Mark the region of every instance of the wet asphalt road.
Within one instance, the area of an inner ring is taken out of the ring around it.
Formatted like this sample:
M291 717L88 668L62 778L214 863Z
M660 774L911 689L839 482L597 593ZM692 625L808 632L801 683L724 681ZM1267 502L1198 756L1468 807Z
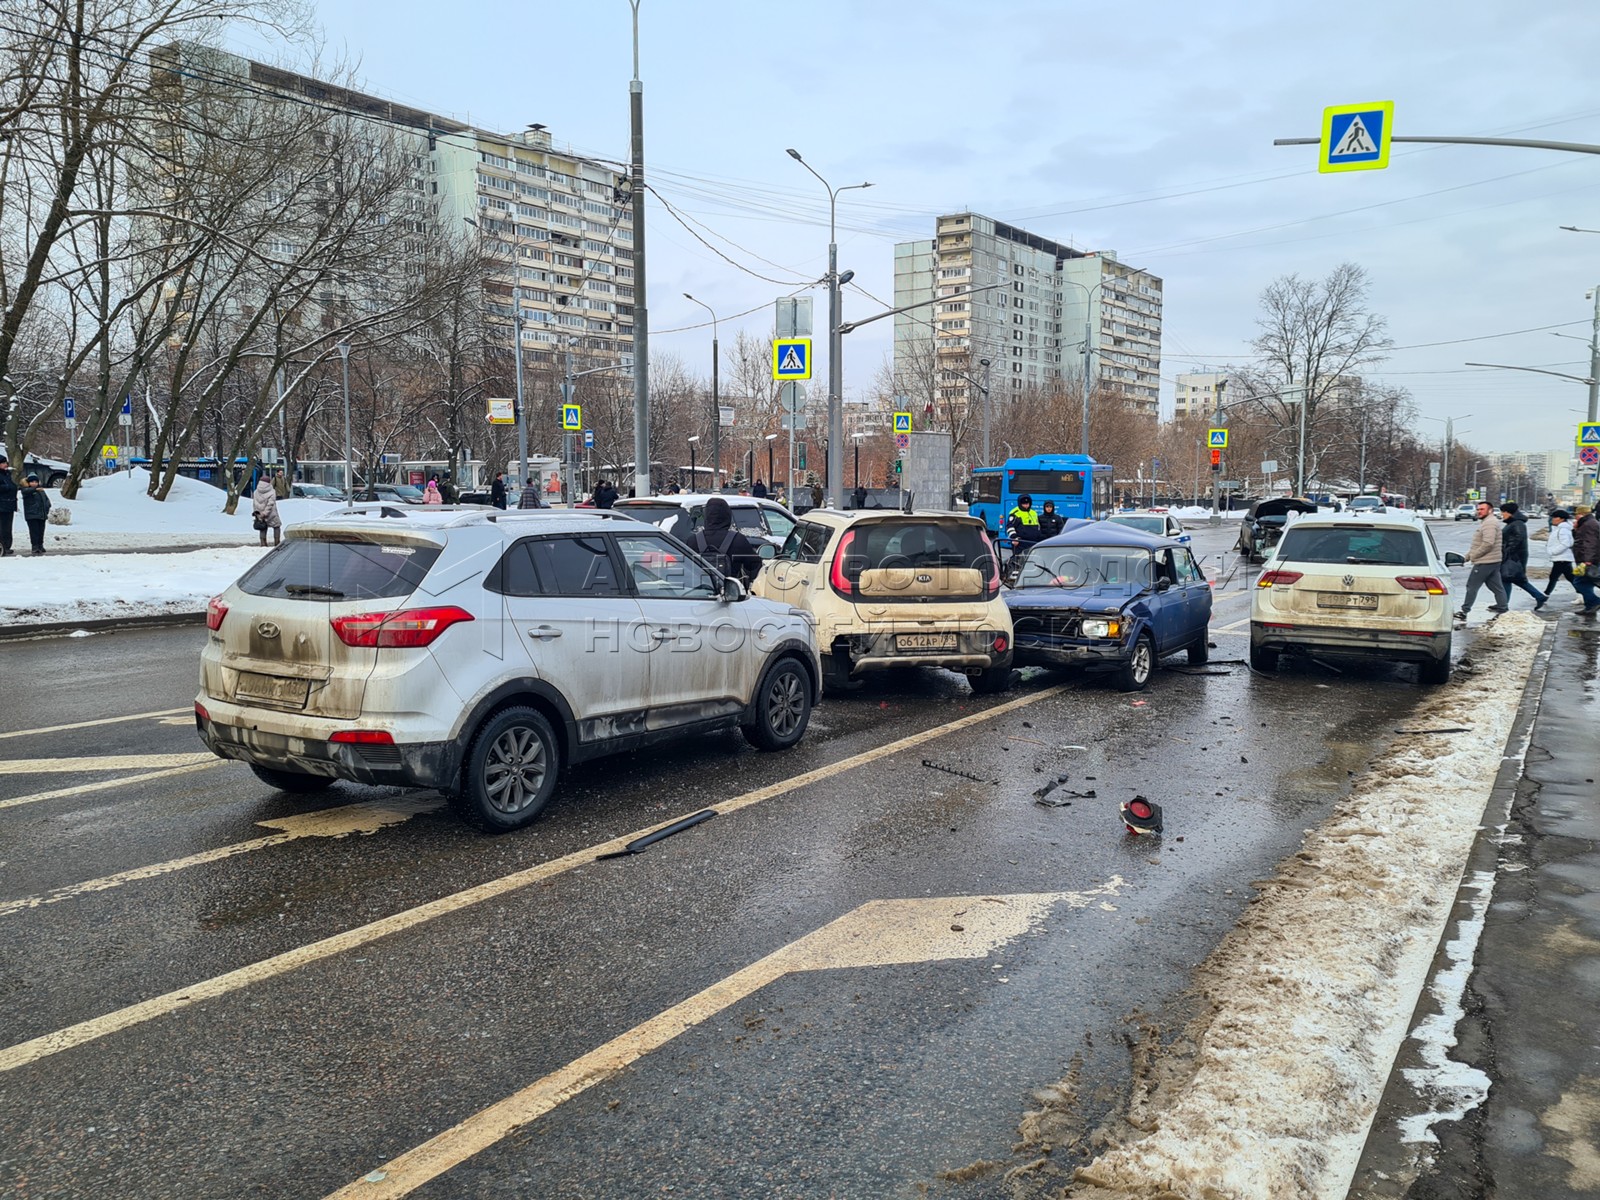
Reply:
M980 1161L1017 1166L1038 1151L1012 1152L1031 1095L1081 1059L1088 1121L1114 1104L1127 1081L1130 1016L1177 1013L1189 973L1231 926L1251 893L1398 727L1420 694L1410 668L1289 668L1268 679L1231 664L1184 674L1181 655L1133 698L1098 680L1031 672L1009 696L975 699L959 678L930 670L875 683L818 708L805 742L785 755L758 755L732 734L583 766L534 828L500 839L473 833L440 807L364 835L270 840L276 822L397 793L344 786L312 799L276 794L235 763L187 767L200 748L188 716L203 629L183 628L0 644L2 690L0 735L112 717L105 725L0 737L0 901L49 900L0 908L0 1046L13 1047L261 963L247 979L197 1002L163 1001L145 1017L0 1060L0 1193L22 1197L322 1197L743 969L873 900L1076 892L1021 937L980 957L792 972L688 1021L682 1032L410 1193L421 1197L1009 1197L998 1168L958 1182L942 1175ZM539 864L557 864L539 879L300 964L275 957ZM589 863L586 848L772 785L771 794L626 859ZM1235 578L1213 613L1214 662L1244 658L1247 596ZM1116 804L1138 793L1166 806L1167 834L1159 843L1123 835ZM1037 805L1033 792L1060 774L1083 796L1060 808ZM1198 530L1208 574L1230 531ZM1442 547L1466 543L1466 526L1435 526ZM112 878L157 863L171 868L139 879ZM52 893L92 879L111 886L73 894ZM171 866L240 843L241 853Z

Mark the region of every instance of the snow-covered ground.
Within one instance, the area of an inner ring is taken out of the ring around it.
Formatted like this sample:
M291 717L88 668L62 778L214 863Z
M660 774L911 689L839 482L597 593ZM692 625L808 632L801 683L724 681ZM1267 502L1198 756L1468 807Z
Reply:
M0 627L89 620L123 619L204 611L207 598L220 592L267 552L257 545L155 554L96 554L29 557L25 554L0 560Z

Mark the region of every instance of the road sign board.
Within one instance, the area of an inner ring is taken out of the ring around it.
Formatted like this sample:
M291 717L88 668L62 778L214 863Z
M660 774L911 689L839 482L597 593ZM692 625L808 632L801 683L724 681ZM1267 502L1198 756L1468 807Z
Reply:
M1213 428L1208 430L1207 447L1214 449L1224 449L1229 447L1229 431L1225 428Z
M1223 490L1238 490L1240 487L1240 481L1234 480L1220 480L1219 487Z
M1278 468L1278 464L1277 460L1263 460L1260 465L1260 470L1262 474L1269 475L1277 473Z
M811 339L807 337L777 338L773 343L773 379L777 381L792 380L805 380L811 378Z
M1576 437L1576 445L1581 446L1600 446L1600 422L1584 422L1579 424Z
M115 461L119 456L119 446L112 444L106 444L102 446L102 457L109 460Z
M584 429L584 445L586 449L592 449L594 446L594 431L591 429Z
M903 451L907 449L909 445L909 434L897 434L895 438L897 449Z
M582 419L581 404L564 404L562 410L562 428L566 431L576 431L582 429Z
M1585 446L1579 449L1578 457L1581 465L1592 467L1600 464L1600 447Z
M908 411L893 413L893 431L897 434L909 434L912 430L912 414Z
M775 335L780 338L809 337L812 333L812 298L808 296L779 298L775 303Z
M1324 173L1387 168L1392 131L1394 103L1390 101L1325 107L1319 158L1319 171Z
M487 419L489 423L499 425L515 425L515 405L514 400L507 398L492 398L487 401L488 407Z
M69 422L75 422L75 402L73 398L67 397L64 401L64 417Z
M132 422L132 404L131 395L125 397L119 415L119 423L124 426L131 426Z

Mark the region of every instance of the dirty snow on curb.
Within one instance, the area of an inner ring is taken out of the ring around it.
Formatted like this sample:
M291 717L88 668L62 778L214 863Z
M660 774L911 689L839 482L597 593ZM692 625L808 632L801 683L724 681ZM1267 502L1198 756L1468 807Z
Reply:
M220 592L267 552L256 546L158 554L93 554L37 558L7 558L0 566L0 626L21 626L82 620L117 619L202 612L209 597Z
M1477 666L1431 694L1407 718L1411 728L1470 726L1471 734L1402 736L1355 783L1351 794L1262 888L1258 900L1197 974L1196 987L1209 1003L1190 1077L1154 1117L1156 1130L1140 1140L1115 1147L1078 1172L1074 1198L1179 1196L1188 1200L1274 1200L1345 1196L1386 1080L1454 904L1544 626L1538 618L1513 612L1478 632L1471 654Z

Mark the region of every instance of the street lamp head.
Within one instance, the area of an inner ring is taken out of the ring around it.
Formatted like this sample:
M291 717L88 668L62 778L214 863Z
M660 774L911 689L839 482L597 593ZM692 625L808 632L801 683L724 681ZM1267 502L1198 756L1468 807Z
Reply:
M847 270L839 274L838 283L841 287L848 284L853 280L855 272L852 270Z
M865 189L874 186L872 182L864 182L856 186L860 189Z
M796 161L803 161L802 157L796 149L788 148L785 152Z
M991 360L988 358L981 358L978 363L982 366L987 367L991 366Z
M700 435L692 435L687 438L687 441L692 443L700 441Z
M698 303L692 295L686 292L683 294L685 298L697 303Z
M772 433L765 436L765 440L770 442L776 439L779 435L776 433Z

